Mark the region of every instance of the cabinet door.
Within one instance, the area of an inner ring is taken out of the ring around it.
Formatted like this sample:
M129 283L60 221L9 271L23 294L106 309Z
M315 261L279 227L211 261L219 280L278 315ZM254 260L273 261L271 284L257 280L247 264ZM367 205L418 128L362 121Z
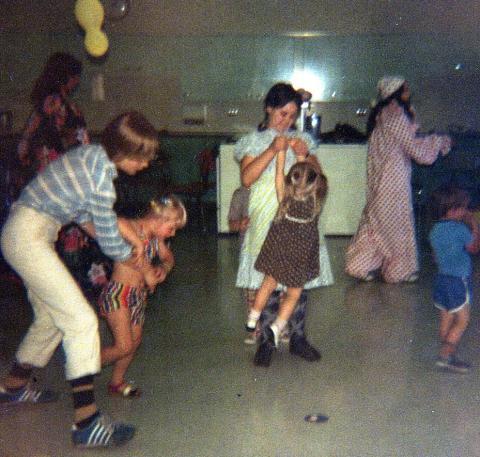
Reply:
M326 235L353 235L356 231L366 199L366 171L367 145L321 145L317 151L317 155L329 183L329 191L326 202L321 215L321 221Z

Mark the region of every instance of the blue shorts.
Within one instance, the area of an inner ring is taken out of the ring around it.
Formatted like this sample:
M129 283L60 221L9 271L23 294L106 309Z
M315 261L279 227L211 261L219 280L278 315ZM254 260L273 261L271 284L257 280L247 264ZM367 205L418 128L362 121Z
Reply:
M450 313L454 313L459 311L466 305L471 305L473 298L473 290L471 278L463 278L449 275L437 274L434 280L433 293L433 299L435 307Z

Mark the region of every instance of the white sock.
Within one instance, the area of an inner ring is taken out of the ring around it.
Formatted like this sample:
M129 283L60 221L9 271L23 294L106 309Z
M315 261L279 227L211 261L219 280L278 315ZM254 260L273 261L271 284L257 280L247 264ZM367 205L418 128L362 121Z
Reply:
M278 343L280 335L282 331L285 327L287 325L287 321L283 320L284 319L277 318L274 322L270 327L271 328L274 335L274 342L276 347L278 347Z
M247 327L250 329L255 329L256 326L261 314L261 311L258 311L254 309L251 309L248 315L247 323Z
M287 325L288 321L278 318L277 318L272 325L273 327L273 325L277 327L279 334L282 332L286 325Z

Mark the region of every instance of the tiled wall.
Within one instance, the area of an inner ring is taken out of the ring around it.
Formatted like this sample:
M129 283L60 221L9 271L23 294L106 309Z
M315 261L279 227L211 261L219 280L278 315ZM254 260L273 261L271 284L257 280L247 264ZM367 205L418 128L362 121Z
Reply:
M360 129L364 128L365 118L355 115L357 108L366 108L375 95L375 83L383 74L402 74L411 82L415 104L424 130L435 128L480 129L478 110L480 70L478 48L459 33L443 34L401 34L339 35L297 38L286 36L190 36L160 37L110 33L110 52L101 62L92 62L84 53L81 33L0 33L0 110L11 109L14 114L14 131L20 130L30 108L28 98L33 82L48 55L53 51L65 50L81 58L85 65L81 88L77 96L91 129L99 130L118 112L133 108L143 111L159 129L189 132L244 132L258 123L262 116L261 100L270 86L277 81L295 79L299 72L309 72L321 80L313 83L298 81L297 85L307 86L321 102L316 106L322 117L322 131L330 130L337 122L347 122ZM97 72L104 75L106 100L102 102L91 100L91 80ZM204 125L185 125L183 115L199 110L206 113Z

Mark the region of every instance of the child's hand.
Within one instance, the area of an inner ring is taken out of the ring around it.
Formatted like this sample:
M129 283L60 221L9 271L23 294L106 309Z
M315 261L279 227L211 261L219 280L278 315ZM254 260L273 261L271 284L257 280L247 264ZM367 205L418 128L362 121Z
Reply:
M471 243L466 246L467 251L472 254L477 254L480 249L480 230L479 225L474 215L471 211L466 211L466 212L463 218L463 222L469 227L472 233L473 239Z
M309 152L307 144L302 139L298 138L292 138L288 141L291 148L292 148L296 156L298 161L300 161L305 160L305 159L309 154Z
M165 269L161 266L155 266L157 267L152 267L147 270L144 275L146 285L150 293L153 293L157 285L165 280L167 273Z
M144 242L139 239L137 240L131 240L132 242L132 254L131 258L135 266L141 268L143 265L145 260L144 251Z
M447 155L452 147L452 141L450 137L448 136L444 136L443 140L444 140L440 150L440 154L443 156Z
M281 151L285 151L288 149L289 141L288 143L288 138L284 136L277 136L273 141L270 146L270 149L274 150L276 154L277 153Z
M250 220L249 217L244 217L246 218L242 218L239 223L239 232L243 233L244 232L247 230Z
M89 221L81 224L80 227L81 227L83 231L85 231L88 235L89 236L94 239L96 238L96 232L94 224L90 221Z

